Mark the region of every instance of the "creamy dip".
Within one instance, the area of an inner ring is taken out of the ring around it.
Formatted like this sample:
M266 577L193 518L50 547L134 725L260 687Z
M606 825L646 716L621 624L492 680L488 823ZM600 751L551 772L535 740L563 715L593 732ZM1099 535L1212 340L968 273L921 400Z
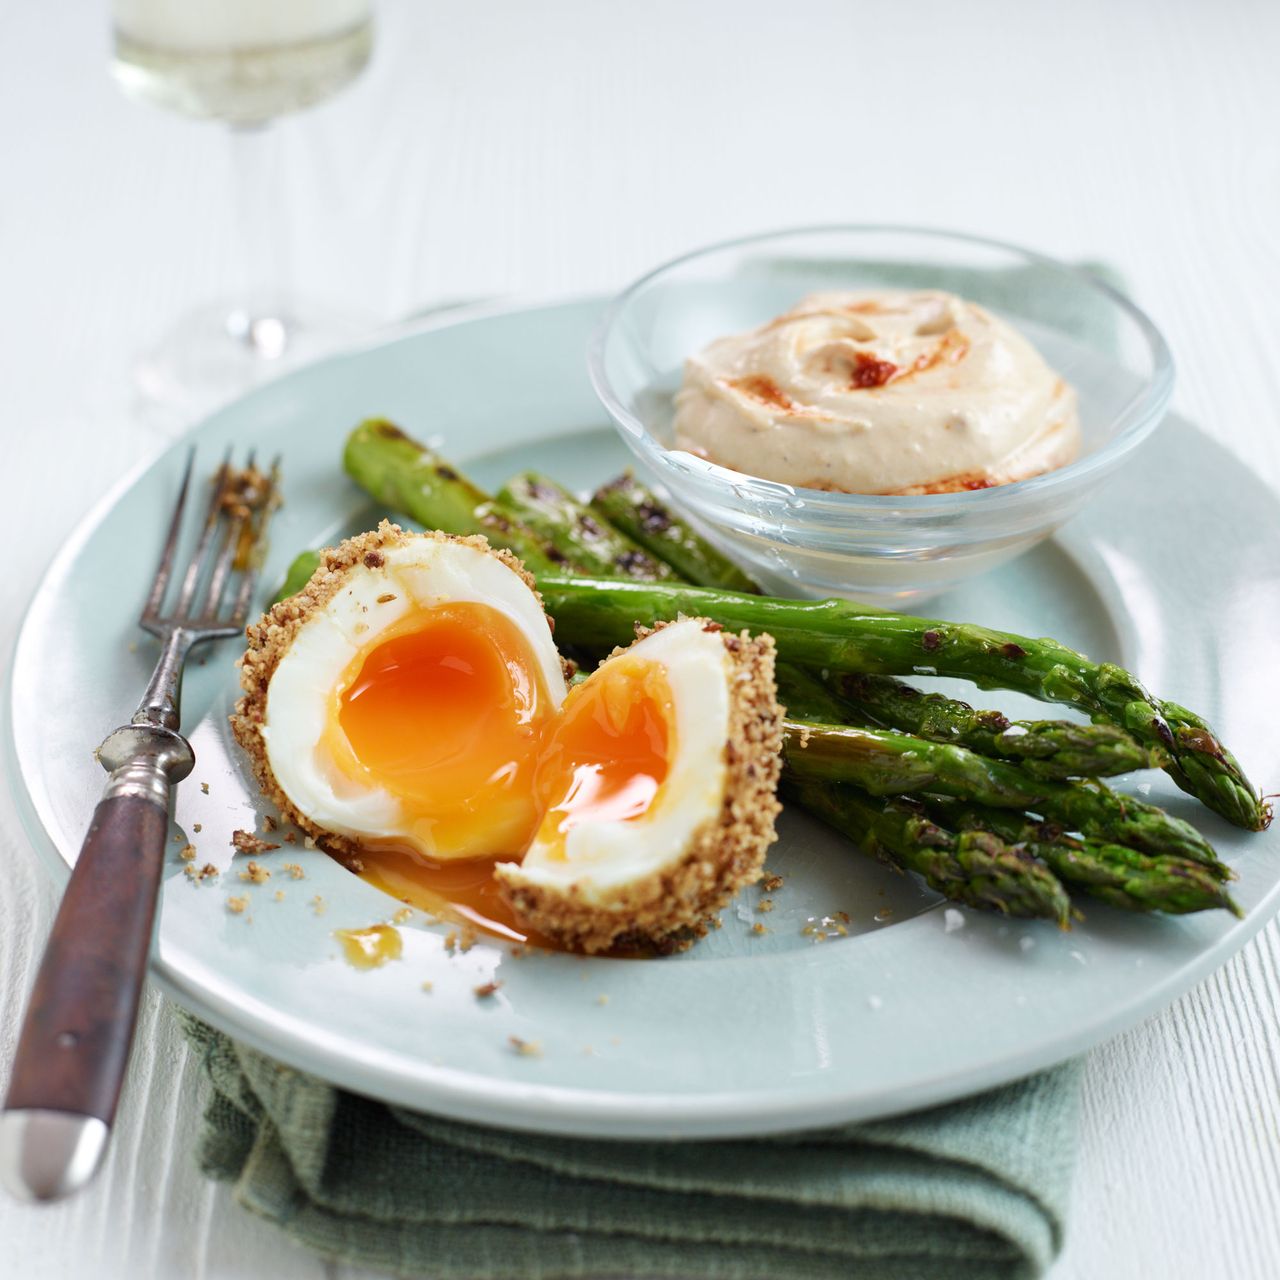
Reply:
M1045 362L1027 338L980 306L943 291L885 291L816 293L759 329L718 339L686 362L683 385L676 398L675 446L737 471L800 487L860 493L907 494L951 492L1009 483L1062 466L1077 455L1080 439L1075 393Z

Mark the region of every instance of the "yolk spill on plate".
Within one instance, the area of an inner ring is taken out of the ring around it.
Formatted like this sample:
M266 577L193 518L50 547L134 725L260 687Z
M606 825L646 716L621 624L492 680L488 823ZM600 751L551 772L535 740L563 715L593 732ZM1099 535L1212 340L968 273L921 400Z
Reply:
M354 967L361 969L373 969L401 957L403 947L401 933L391 925L381 924L359 929L340 929L333 932L341 944L346 961Z

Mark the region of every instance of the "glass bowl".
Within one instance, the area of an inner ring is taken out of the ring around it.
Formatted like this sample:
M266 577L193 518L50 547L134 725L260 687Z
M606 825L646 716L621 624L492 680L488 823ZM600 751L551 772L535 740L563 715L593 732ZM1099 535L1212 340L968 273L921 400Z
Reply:
M1045 538L1080 509L1161 420L1172 390L1173 364L1166 342L1146 315L1095 272L994 240L944 231L870 225L819 227L752 236L689 253L643 276L610 304L591 343L588 366L595 389L642 468L667 489L675 504L769 591L780 594L850 597L884 604L932 595L1003 563ZM812 290L937 287L978 302L1016 326L1079 394L1082 452L1072 464L1024 481L974 491L920 496L863 495L799 488L751 476L672 448L673 397L680 385L684 361L716 337L753 328L786 310Z

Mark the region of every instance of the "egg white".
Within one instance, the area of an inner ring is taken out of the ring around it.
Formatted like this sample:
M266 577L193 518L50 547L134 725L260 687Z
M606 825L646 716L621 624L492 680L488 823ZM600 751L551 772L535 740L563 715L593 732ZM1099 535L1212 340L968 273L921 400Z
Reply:
M541 602L522 578L504 562L476 546L425 535L407 535L384 550L380 566L354 565L338 593L304 622L271 677L261 735L270 769L290 802L315 825L355 840L398 838L414 843L402 802L387 790L351 779L332 758L323 743L335 689L357 655L411 613L450 602L488 605L511 621L526 639L552 708L558 709L567 693L563 670ZM379 604L379 597L390 594L396 598Z

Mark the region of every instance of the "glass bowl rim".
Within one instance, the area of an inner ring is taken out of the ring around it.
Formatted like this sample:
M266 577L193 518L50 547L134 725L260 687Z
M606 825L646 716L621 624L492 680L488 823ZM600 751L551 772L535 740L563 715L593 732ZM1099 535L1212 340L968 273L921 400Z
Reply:
M743 489L767 505L801 494L808 507L835 515L861 510L887 512L893 510L936 516L948 510L976 512L979 507L1020 502L1086 477L1115 463L1149 435L1162 418L1172 395L1175 367L1170 347L1151 318L1123 293L1087 269L1005 240L918 224L872 223L825 223L758 232L714 242L686 252L647 271L611 299L597 323L588 344L587 365L592 388L624 435L642 452L655 457L658 467L683 474L710 495L717 493L732 506ZM1148 345L1152 363L1143 392L1121 418L1122 427L1104 446L1062 467L1030 478L976 490L921 495L865 494L812 489L769 480L682 453L678 460L619 399L605 370L605 351L620 316L634 297L657 279L690 262L721 252L788 238L851 233L913 235L1002 251L1073 278L1078 285L1107 299L1134 323Z

